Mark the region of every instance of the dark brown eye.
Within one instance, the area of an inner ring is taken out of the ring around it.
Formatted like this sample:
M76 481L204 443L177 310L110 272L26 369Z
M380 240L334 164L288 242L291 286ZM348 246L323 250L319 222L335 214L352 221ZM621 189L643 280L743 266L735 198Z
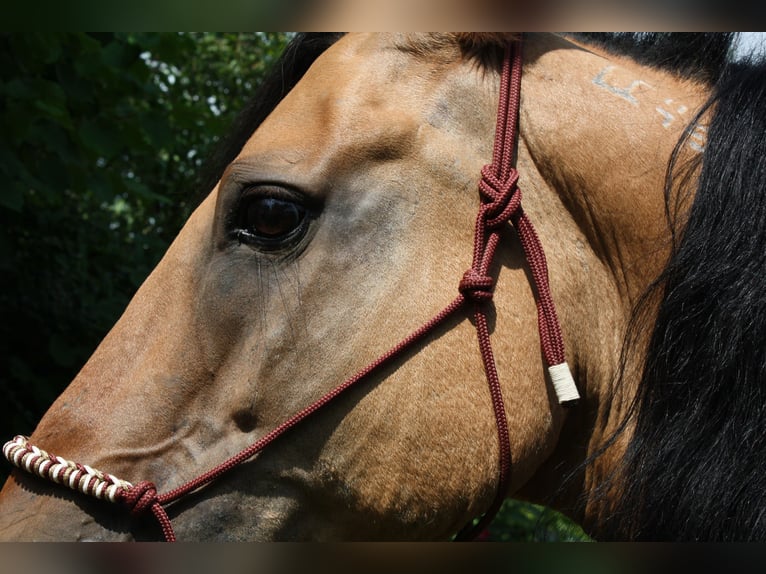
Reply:
M285 198L254 194L243 199L239 209L237 238L241 241L265 249L277 249L291 246L301 239L307 228L308 216L307 209L298 201Z
M303 208L294 202L271 198L258 198L250 201L247 206L245 229L256 235L268 238L276 238L288 235L300 225L305 215Z

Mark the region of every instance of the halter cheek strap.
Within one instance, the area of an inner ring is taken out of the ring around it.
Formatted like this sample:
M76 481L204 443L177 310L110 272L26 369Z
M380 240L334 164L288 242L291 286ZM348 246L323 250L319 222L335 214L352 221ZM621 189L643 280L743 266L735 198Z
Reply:
M481 300L490 300L494 280L487 274L499 240L499 231L509 220L516 229L537 291L536 303L541 346L558 402L563 404L580 399L573 377L566 362L562 333L550 289L547 264L543 248L531 222L521 206L521 192L518 186L519 175L514 166L518 128L522 67L522 51L521 42L507 46L502 74L492 163L484 166L479 186L482 202L476 222L472 268L467 272L464 281L482 281L483 294Z
M496 497L491 507L478 522L463 529L456 539L472 539L491 521L508 493L511 470L511 452L506 413L489 333L487 313L492 300L495 282L489 271L500 239L500 230L510 222L516 229L530 269L535 288L541 346L558 401L565 406L578 399L579 395L564 357L564 345L548 281L547 265L541 244L521 205L521 193L517 185L519 174L512 165L516 145L522 61L520 42L507 47L503 69L497 125L492 163L483 168L479 186L481 202L476 222L472 265L459 283L459 294L446 308L371 364L290 418L248 447L216 467L175 489L159 495L154 485L146 481L133 484L79 463L72 462L39 449L20 436L5 444L3 451L6 458L19 468L87 495L125 505L135 515L151 511L160 526L167 541L175 541L175 534L165 509L167 505L215 480L254 456L281 435L332 401L346 390L398 358L463 308L471 304L480 350L491 397L499 442L499 477Z

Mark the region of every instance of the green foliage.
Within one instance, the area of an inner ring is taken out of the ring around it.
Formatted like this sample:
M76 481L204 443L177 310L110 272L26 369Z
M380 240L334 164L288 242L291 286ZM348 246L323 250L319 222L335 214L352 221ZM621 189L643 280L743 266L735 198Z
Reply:
M488 527L487 540L507 542L564 542L587 541L591 540L580 527L563 515L546 507L507 498L496 517Z
M0 35L0 242L0 391L6 399L0 422L1 436L31 432L39 417L77 372L118 317L142 281L154 267L198 201L210 190L200 189L200 173L218 139L226 133L235 113L241 109L286 42L285 34L127 34L41 33Z

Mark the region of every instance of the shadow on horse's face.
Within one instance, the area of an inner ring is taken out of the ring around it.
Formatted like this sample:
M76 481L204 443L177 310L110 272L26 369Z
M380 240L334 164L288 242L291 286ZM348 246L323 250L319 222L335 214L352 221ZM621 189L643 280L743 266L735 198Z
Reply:
M428 51L407 49L408 38L351 35L326 51L253 135L186 226L93 357L45 417L32 438L44 448L133 481L149 478L164 492L220 463L356 372L439 311L454 297L460 277L470 264L479 172L491 157L497 100L497 74L462 56L457 45L446 41ZM619 92L636 73L623 68L595 83L607 61L553 36L528 41L518 163L524 200L545 247L572 365L587 396L577 411L566 416L555 400L541 360L534 298L514 230L505 229L499 253L491 332L506 403L513 458L512 488L535 496L559 485L560 477L576 466L609 423L608 410L600 401L615 368L627 305L656 265L645 244L662 231L645 223L662 210L661 196L631 194L631 211L614 189L627 193L662 179L664 166L678 132L648 122L655 100L684 97L647 72L629 94L639 103L621 102ZM169 510L179 539L374 539L447 537L489 505L497 485L497 441L485 379L470 321L455 319L402 361L286 434L257 457ZM2 492L1 535L24 538L108 538L119 535L147 536L108 507L58 500L31 479L15 477ZM632 160L644 146L655 153L651 166ZM576 495L589 481L581 472L569 486ZM46 516L44 528L31 516Z

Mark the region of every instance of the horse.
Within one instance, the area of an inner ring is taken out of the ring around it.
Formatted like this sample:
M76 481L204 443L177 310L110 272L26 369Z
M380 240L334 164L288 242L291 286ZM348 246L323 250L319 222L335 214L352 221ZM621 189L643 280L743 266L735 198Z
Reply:
M154 540L163 534L185 540L447 540L508 496L544 503L569 515L597 540L749 540L766 538L766 486L759 466L766 452L765 393L766 145L766 68L762 62L730 63L731 34L506 35L488 34L298 34L233 132L216 182L108 335L29 437L6 444L5 453L17 466L0 493L0 538L11 540ZM494 192L476 192L487 180L511 44L519 46L518 110L507 114L519 126L503 162L512 165L506 217L491 226L493 257L477 272L478 222ZM575 387L562 399L545 347L538 308L549 289ZM544 252L545 274L532 262L527 217ZM94 496L130 503L134 514ZM192 481L181 497L170 494Z

